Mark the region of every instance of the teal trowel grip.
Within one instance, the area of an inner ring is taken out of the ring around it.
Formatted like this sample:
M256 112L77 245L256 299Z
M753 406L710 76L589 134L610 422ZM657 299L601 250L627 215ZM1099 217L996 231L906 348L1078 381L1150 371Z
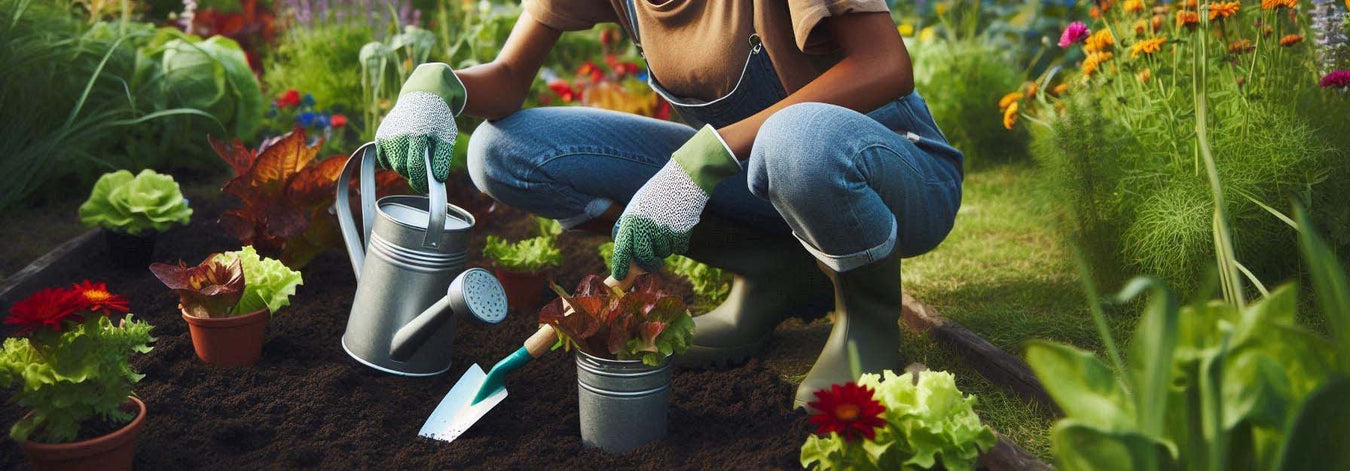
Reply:
M491 396L504 387L504 377L508 372L518 368L532 359L526 347L523 346L510 355L503 359L493 366L486 376L483 383L480 387L471 404L475 405L484 399Z

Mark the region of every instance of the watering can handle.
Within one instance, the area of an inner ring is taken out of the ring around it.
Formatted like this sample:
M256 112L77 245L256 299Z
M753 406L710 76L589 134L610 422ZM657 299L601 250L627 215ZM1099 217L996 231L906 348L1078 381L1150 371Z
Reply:
M374 141L363 145L352 153L339 176L337 184L335 204L340 228L355 275L359 279L364 260L364 248L369 239L371 233L377 198L375 184L376 149ZM428 226L424 237L423 246L434 248L439 245L444 228L448 201L444 184L435 183L434 177L429 185ZM359 185L360 183L362 222L362 232L358 233L350 205L350 182L359 165L360 172ZM427 175L432 175L431 150L428 149L424 159Z
M545 324L524 342L524 347L532 358L537 358L551 349L558 339L556 331L552 325ZM603 281L609 287L625 292L630 289L640 275L646 273L635 264L631 264L626 279L618 280L612 277L608 277ZM572 310L569 306L563 315L570 315Z

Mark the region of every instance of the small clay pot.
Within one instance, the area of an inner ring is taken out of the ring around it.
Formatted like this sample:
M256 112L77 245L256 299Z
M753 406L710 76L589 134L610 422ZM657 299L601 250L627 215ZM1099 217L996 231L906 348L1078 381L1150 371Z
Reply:
M542 305L542 299L547 286L547 278L545 272L521 272L496 269L495 273L505 292L510 310L514 310L518 313L528 313Z
M238 316L218 318L201 318L182 313L182 317L188 324L194 348L199 358L209 364L220 366L246 366L254 364L260 356L264 331L270 317L268 310L265 308L258 311Z
M135 397L129 397L129 401L122 406L134 405L138 412L130 423L115 431L99 437L76 442L55 444L26 441L21 442L20 446L36 471L108 471L131 470L135 453L137 436L143 425L147 412L145 404Z
M118 268L125 270L144 270L152 261L158 233L154 232L148 232L142 235L130 235L104 229L104 237L110 261Z

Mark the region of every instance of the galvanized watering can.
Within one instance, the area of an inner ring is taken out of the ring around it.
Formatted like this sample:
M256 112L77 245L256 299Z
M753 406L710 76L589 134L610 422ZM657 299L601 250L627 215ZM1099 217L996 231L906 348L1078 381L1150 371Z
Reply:
M430 376L450 369L456 314L470 314L474 320L495 324L504 319L508 307L503 289L490 272L479 268L464 270L471 230L476 221L470 213L447 202L444 185L429 184L429 196L388 196L375 201L375 147L368 142L351 155L337 182L336 208L345 243L358 283L342 345L345 351L359 362L381 371L408 376ZM359 166L363 231L359 233L350 206L350 181ZM425 157L427 172L431 174L430 151Z

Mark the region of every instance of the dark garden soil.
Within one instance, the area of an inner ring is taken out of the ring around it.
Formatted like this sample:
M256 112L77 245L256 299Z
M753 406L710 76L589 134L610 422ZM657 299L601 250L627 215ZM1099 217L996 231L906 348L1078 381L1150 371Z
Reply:
M753 469L796 468L799 446L810 431L804 416L790 410L793 386L758 361L728 371L675 371L668 438L626 455L611 455L583 448L579 434L575 364L569 356L558 351L529 364L506 380L510 396L466 434L450 444L416 436L423 422L467 366L476 362L486 368L516 348L537 326L536 312L515 312L498 326L481 326L461 321L451 372L430 378L407 378L381 373L357 363L339 347L355 287L351 268L344 253L330 250L302 269L305 282L289 307L279 312L268 327L262 358L254 367L228 369L206 366L195 357L186 326L176 310L176 298L146 271L120 272L111 268L103 253L77 266L59 267L63 281L100 280L131 300L132 312L155 325L155 350L134 360L135 368L147 376L135 389L150 411L139 441L136 463L139 469L516 469ZM222 203L199 197L193 224L161 236L156 260L197 262L210 253L239 247L215 222ZM569 289L585 274L604 272L594 247L605 238L565 233L562 240L568 264L553 276ZM527 236L534 223L523 214L501 209L475 230L474 264L482 267L481 240L489 233L512 237ZM12 439L0 446L0 469L27 469L28 465ZM12 424L23 412L8 403L0 413L0 424ZM680 284L679 291L688 297L688 287Z

